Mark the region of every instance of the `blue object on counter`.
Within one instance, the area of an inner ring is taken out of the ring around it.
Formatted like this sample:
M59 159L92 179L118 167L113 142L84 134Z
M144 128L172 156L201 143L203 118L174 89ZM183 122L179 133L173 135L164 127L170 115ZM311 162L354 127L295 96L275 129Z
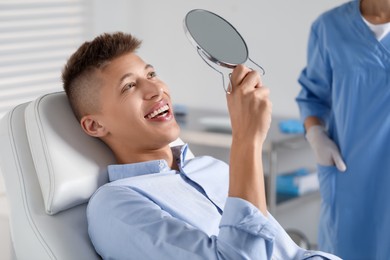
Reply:
M304 133L304 127L303 123L299 120L295 119L287 119L289 120L284 120L279 122L279 128L282 133L288 133L297 134Z
M293 196L298 196L316 190L318 190L319 186L317 175L315 172L311 172L305 168L301 168L294 171L278 175L276 178L277 194L287 194Z

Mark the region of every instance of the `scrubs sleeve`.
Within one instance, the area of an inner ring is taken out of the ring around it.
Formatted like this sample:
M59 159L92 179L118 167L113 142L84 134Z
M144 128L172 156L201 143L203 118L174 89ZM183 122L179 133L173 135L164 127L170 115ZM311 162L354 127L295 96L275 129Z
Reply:
M304 121L309 116L315 116L320 118L326 123L330 113L331 103L331 95L332 73L328 56L324 46L319 37L319 30L317 28L317 23L314 23L311 29L308 43L307 58L307 65L301 73L298 81L301 86L301 90L296 99L300 110L301 119Z
M91 240L98 254L105 259L209 259L271 259L275 233L273 225L260 211L247 201L235 198L228 198L225 207L220 223L218 236L211 236L191 225L171 215L153 202L136 191L125 187L102 186L91 198L87 208L88 230Z

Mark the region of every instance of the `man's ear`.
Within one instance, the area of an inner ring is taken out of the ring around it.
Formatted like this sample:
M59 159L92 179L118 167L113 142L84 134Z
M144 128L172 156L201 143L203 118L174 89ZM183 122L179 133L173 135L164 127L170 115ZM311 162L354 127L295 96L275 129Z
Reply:
M107 136L107 130L94 116L90 115L86 115L81 118L80 123L83 130L89 135L95 137L104 137L106 134Z

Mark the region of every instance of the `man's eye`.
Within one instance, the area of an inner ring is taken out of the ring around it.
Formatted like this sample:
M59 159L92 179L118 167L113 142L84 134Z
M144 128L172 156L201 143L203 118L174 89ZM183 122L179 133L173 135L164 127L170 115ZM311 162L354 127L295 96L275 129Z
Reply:
M133 82L131 83L129 83L125 85L122 89L122 93L126 91L127 90L131 89L131 88L136 86L137 85Z
M148 73L148 78L153 78L157 76L157 73L154 71Z

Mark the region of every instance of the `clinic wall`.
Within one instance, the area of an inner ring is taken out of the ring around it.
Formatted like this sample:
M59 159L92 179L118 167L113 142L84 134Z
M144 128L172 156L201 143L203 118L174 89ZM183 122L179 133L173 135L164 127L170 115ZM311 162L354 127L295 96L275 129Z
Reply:
M221 76L206 65L197 53L186 37L183 30L183 20L186 13L191 10L197 8L207 9L220 15L231 22L243 36L249 48L250 57L265 68L266 73L263 79L263 84L270 88L274 115L299 117L298 108L294 100L300 89L297 80L299 74L305 65L307 41L311 24L320 13L347 1L343 0L328 0L324 1L304 0L274 0L270 1L262 0L251 0L239 1L227 0L223 1L199 0L169 0L165 1L147 0L140 1L112 0L110 1L95 1L93 5L94 14L92 35L96 35L102 32L111 32L120 30L132 33L143 40L143 45L138 53L148 62L155 66L160 77L167 83L171 90L174 103L185 104L190 107L197 107L221 110L226 110L226 105Z

